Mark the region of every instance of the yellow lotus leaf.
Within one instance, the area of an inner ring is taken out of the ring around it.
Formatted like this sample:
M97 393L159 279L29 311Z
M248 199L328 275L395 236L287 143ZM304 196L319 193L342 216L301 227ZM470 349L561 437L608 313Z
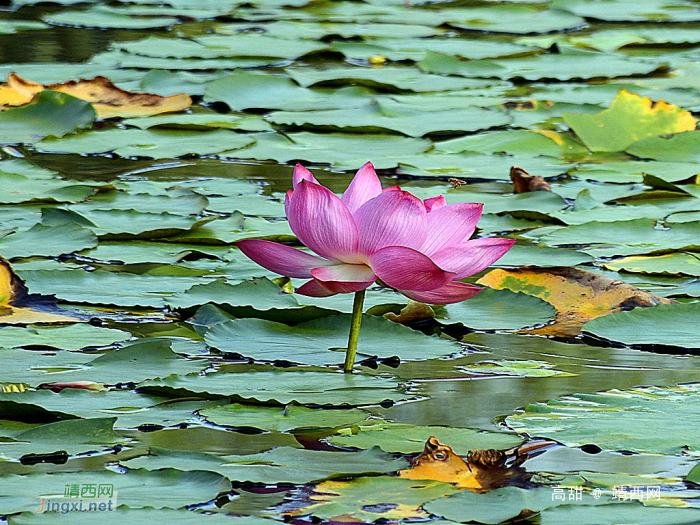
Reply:
M0 85L0 106L15 106L29 103L35 94L45 89L61 92L89 102L93 105L99 118L109 118L116 117L129 118L147 116L170 112L183 111L189 108L192 102L191 98L185 94L181 94L165 97L153 94L137 93L126 91L116 86L107 78L99 76L90 80L70 81L62 83L43 85L24 79L15 74L10 74L7 84Z
M432 435L427 441L423 452L414 459L411 468L399 471L399 477L415 480L432 480L453 483L458 487L477 492L484 492L529 479L529 474L519 466L534 453L541 452L556 442L542 441L529 443L507 450L497 450L493 449L469 451L465 457L456 454L451 447L442 444Z
M34 310L30 308L17 306L15 303L23 300L27 296L27 291L26 287L22 281L13 271L8 261L0 256L0 325L5 324L15 324L58 323L75 322L80 320L64 315Z
M698 121L690 112L662 100L655 102L648 98L621 89L608 109L595 114L585 114L563 113L562 117L567 124L592 152L613 152L624 151L637 141L651 137L695 130Z
M21 106L29 103L32 99L34 95L28 95L20 91L16 90L6 84L0 85L0 108Z
M537 267L522 267L515 269L497 269L490 272L480 279L477 283L496 289L507 289L541 298L556 308L557 312L554 324L523 332L541 335L549 335L566 337L578 335L586 322L602 316L637 307L647 307L662 303L667 304L677 302L672 300L653 295L621 281L611 279L589 271L568 267L541 268Z

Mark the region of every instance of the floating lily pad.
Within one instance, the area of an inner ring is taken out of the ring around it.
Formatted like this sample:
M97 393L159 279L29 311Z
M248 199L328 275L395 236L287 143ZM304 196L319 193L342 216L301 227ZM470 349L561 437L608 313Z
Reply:
M201 281L194 277L181 276L164 279L157 275L118 274L102 270L90 272L83 271L41 270L20 270L21 277L26 280L31 293L38 293L44 295L54 295L60 299L70 302L127 306L137 306L161 308L165 306L165 297L185 290Z
M689 303L687 304L670 304L660 305L647 309L638 309L619 313L592 321L586 324L583 329L586 332L602 338L630 345L638 344L643 345L667 345L676 346L688 349L700 349L700 341L697 335L697 317L700 312L700 303Z
M471 429L434 426L420 426L385 422L381 421L358 426L350 430L344 430L336 435L327 438L331 443L341 446L368 448L376 445L388 452L394 452L406 454L417 453L422 451L428 438L434 436L443 443L449 443L458 454L466 454L469 450L486 449L504 449L519 445L523 439L512 433L479 431Z
M673 387L641 387L629 390L611 390L594 394L576 394L557 400L528 405L523 411L508 417L505 422L513 430L535 436L551 438L571 446L579 446L593 443L604 449L670 454L676 454L688 448L698 450L700 442L688 422L696 419L694 403L700 393L699 384L689 384Z
M460 322L470 328L478 330L516 330L526 327L548 322L553 319L556 312L553 306L535 297L506 290L486 289L470 300L445 306L447 314L446 322Z
M503 5L472 8L460 10L451 10L448 21L451 26L474 31L499 32L512 34L545 33L585 27L586 21L564 10L543 10L536 6L511 4L507 3Z
M105 471L101 472L82 472L78 484L107 484L112 486L119 504L132 508L176 509L191 505L204 503L213 499L221 492L229 491L231 487L230 482L221 475L210 472L183 472L170 469L157 472L148 472L141 470L118 473ZM4 495L0 512L4 514L9 514L25 511L35 511L40 497L50 497L58 494L63 495L65 484L76 484L74 472L59 472L48 476L43 473L36 473L25 475L5 475L0 481L0 490ZM152 491L156 491L161 496L154 503ZM143 491L144 484L148 484L150 491Z
M553 490L549 487L540 487L533 489L526 489L515 487L504 487L485 493L478 493L467 491L461 491L450 496L429 502L425 506L427 511L448 520L462 523L475 522L483 524L497 524L519 516L533 514L545 509L558 506L566 502L553 498Z
M485 78L539 80L561 80L610 78L649 74L662 66L654 62L614 57L602 54L544 54L526 58L516 58L504 60L483 60L461 61L452 56L436 53L430 53L417 64L424 72L446 75L457 75L466 77Z
M398 383L387 378L320 372L256 372L251 371L244 373L216 373L204 375L171 376L162 380L145 382L141 387L145 392L154 392L176 397L186 393L217 397L225 396L234 400L263 403L274 405L286 405L292 403L327 406L356 406L371 405L408 399L410 396L402 393Z
M240 318L252 317L274 321L292 323L304 321L331 314L332 310L321 307L301 306L294 295L283 292L281 288L268 279L263 277L238 284L230 284L222 280L218 280L205 284L196 285L186 291L171 298L167 302L171 308L187 309L207 304L215 304L232 316ZM223 346L230 350L230 345Z
M95 247L97 243L97 238L91 230L77 224L67 224L49 227L42 224L36 224L29 229L15 234L0 238L0 252L7 258L38 256L56 256Z
M201 131L166 130L160 129L147 130L127 129L113 129L109 130L87 133L69 136L62 139L44 140L35 146L40 150L46 152L85 154L100 154L110 152L123 157L144 157L157 159L172 158L188 155L207 155L244 147L253 144L254 140L246 135L237 134L227 130Z
M198 114L170 115L164 115L141 118L126 119L122 122L126 125L144 129L159 128L182 129L196 130L217 129L227 129L251 131L271 131L272 127L266 122L259 117L238 115L204 114L196 113Z
M673 275L686 275L700 277L700 258L695 254L688 252L681 253L677 252L669 254L656 256L631 256L602 263L604 267L616 271L624 271L628 272Z
M541 267L556 266L576 266L580 264L592 262L593 258L591 256L572 249L560 248L553 249L542 246L536 246L520 244L519 243L511 247L508 252L494 263L493 266L504 267L512 267L532 265Z
M376 169L395 168L399 163L399 158L404 159L408 156L415 156L430 149L432 144L429 140L388 135L370 134L331 133L319 134L305 132L296 133L255 135L255 144L239 151L223 152L221 156L246 159L273 160L282 163L298 160L314 163L330 164L337 169L356 170L371 158Z
M107 346L130 338L131 334L123 331L83 324L72 324L74 325L53 327L32 326L24 328L10 327L4 327L0 332L0 347L8 348L37 346L48 347L71 351L75 351L88 347L94 347Z
M671 22L687 22L700 20L700 15L695 8L694 4L685 0L648 0L642 5L632 0L617 0L612 2L603 9L586 0L556 0L553 5L558 9L563 9L577 15L608 21Z
M250 427L268 431L288 432L298 430L343 427L356 424L369 417L366 412L356 409L337 411L314 409L291 405L283 408L271 407L255 407L237 404L223 406L200 411L200 415L210 422L220 425L234 427Z
M611 104L610 108L596 115L578 115L565 112L563 119L581 139L591 151L600 152L624 151L638 141L651 137L694 130L698 122L690 112L662 101L654 102L651 99L621 90Z
M45 424L29 429L14 436L13 442L4 444L0 454L8 458L18 459L23 456L31 454L48 454L63 451L69 454L75 454L103 449L116 444L129 441L113 431L113 426L116 418L110 418L72 419Z
M443 482L409 480L386 476L365 477L349 481L334 481L326 482L315 488L319 494L312 496L309 507L301 510L305 513L309 513L318 518L332 520L340 516L348 516L365 523L372 523L378 519L396 520L411 519L428 519L428 513L420 508L427 501L452 494L458 490L453 486Z
M116 8L102 5L96 5L87 10L79 11L65 11L48 14L43 17L44 21L57 25L106 29L120 28L125 29L139 29L162 28L174 25L178 20L174 17L136 16L132 14L133 10Z
M656 221L649 219L635 219L604 223L594 221L559 229L543 236L540 241L550 246L565 245L601 245L608 256L619 255L643 254L666 250L680 250L700 246L700 224L694 223L678 223L670 224L666 227L657 227Z
M237 71L228 76L211 82L206 89L204 96L205 101L212 102L218 101L226 103L232 110L240 110L260 108L285 110L318 109L326 109L358 107L366 104L367 91L348 88L332 93L320 93L302 86L290 79L285 77L268 75L247 71Z
M291 327L284 324L258 319L235 319L214 325L205 334L205 343L222 351L235 352L257 360L272 361L282 360L313 365L338 364L343 361L350 325L350 315L341 314L328 316L298 324ZM445 357L463 351L460 346L448 340L424 334L382 318L371 316L364 316L358 344L358 355L364 358L375 356L382 358L398 357L402 360L420 360L438 357Z
M352 131L371 131L382 130L397 131L413 137L420 137L430 133L440 132L473 131L509 124L510 119L505 115L479 108L454 109L442 111L434 111L427 115L425 111L387 102L375 102L369 105L350 110L346 109L306 112L276 112L266 118L272 123L300 127L322 127Z
M220 456L208 453L196 452L183 453L162 449L152 450L152 455L139 457L125 463L131 468L145 469L152 471L167 468L193 472L198 471L216 472L236 481L273 484L278 483L308 483L313 481L350 475L373 474L392 472L406 467L409 463L403 459L397 459L377 448L356 452L325 451L309 450L287 447L277 447L268 451L256 454Z
M8 144L35 143L48 136L61 137L73 131L91 126L96 116L95 111L89 103L61 93L46 90L38 94L35 100L26 106L8 109L0 114L0 143Z
M643 140L628 147L626 151L632 155L645 159L649 159L667 162L680 162L697 163L700 157L698 144L700 144L700 131L688 131L683 133L679 133L670 137L654 137Z
M372 87L379 87L417 92L426 92L447 91L489 86L492 82L469 79L448 77L423 73L412 68L387 67L381 68L341 67L343 68L313 69L289 69L288 72L293 79L301 85L305 87L317 86L349 81Z

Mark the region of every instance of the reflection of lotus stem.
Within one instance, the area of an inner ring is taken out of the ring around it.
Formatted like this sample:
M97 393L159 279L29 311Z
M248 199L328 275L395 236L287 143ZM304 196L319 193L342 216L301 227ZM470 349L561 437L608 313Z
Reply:
M344 366L344 372L348 374L352 372L356 354L362 318L363 305L365 294L365 290L360 290L362 291L355 292L351 322L351 326L350 331Z

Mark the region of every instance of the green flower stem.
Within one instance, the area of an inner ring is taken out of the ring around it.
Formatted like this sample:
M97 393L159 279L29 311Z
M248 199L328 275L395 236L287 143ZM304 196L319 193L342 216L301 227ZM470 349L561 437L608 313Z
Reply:
M344 373L351 373L353 369L357 348L362 318L364 300L365 296L365 290L362 290L355 293L353 305L353 309L351 321L351 326L345 360L344 367Z

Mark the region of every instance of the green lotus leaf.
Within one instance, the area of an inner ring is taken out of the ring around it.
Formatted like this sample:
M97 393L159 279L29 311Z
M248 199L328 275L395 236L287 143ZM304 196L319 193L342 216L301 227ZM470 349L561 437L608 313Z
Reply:
M0 143L9 144L36 143L49 136L61 137L74 131L91 126L97 115L90 103L65 94L46 90L39 93L33 101L25 106L8 109L0 114Z
M257 360L268 361L282 360L313 365L339 364L343 361L350 324L350 315L340 314L323 317L291 326L260 319L234 319L212 326L205 334L205 343L222 351L235 352ZM420 360L438 357L445 357L461 352L462 347L448 340L423 334L385 319L372 316L364 316L359 338L358 353L361 359L376 356L381 359L396 357L402 360Z
M362 406L393 402L411 398L400 391L399 384L387 378L319 372L290 371L250 372L243 373L216 373L204 375L171 376L164 379L145 382L140 388L144 391L178 397L182 392L217 397L225 396L234 400L275 405L286 405L292 403L307 405L334 406Z
M152 450L152 455L133 459L126 463L131 468L147 469L151 471L164 468L173 468L185 471L206 470L216 472L233 480L260 483L307 483L328 478L338 478L350 475L375 474L393 472L408 466L408 462L403 459L397 459L375 447L370 450L351 452L308 450L289 447L277 447L271 450L256 454L219 456L209 453L184 453L165 450Z
M593 443L604 449L670 454L676 454L689 448L696 451L699 445L697 437L687 425L687 418L693 418L693 405L699 394L698 384L694 383L672 387L640 387L627 390L617 389L591 394L577 394L541 403L530 404L522 411L508 417L505 423L512 429L518 432L554 439L570 446L578 446Z
M652 308L644 308L618 313L593 320L584 326L583 331L602 338L630 345L666 345L692 349L700 349L700 342L697 337L696 325L698 312L700 312L700 303L658 305Z
M35 473L27 475L6 475L0 481L0 490L4 495L0 512L6 514L27 511L35 512L40 497L47 497L64 494L65 484L110 484L117 495L117 504L130 508L178 509L190 505L201 504L216 498L219 493L229 491L231 487L230 482L221 475L203 471L183 472L171 469L157 472L150 472L139 470L118 473L106 471L98 472L82 472L77 482L75 472L59 472L48 476L42 473ZM159 494L158 500L154 501L153 492ZM143 488L145 483L150 487L147 492Z

